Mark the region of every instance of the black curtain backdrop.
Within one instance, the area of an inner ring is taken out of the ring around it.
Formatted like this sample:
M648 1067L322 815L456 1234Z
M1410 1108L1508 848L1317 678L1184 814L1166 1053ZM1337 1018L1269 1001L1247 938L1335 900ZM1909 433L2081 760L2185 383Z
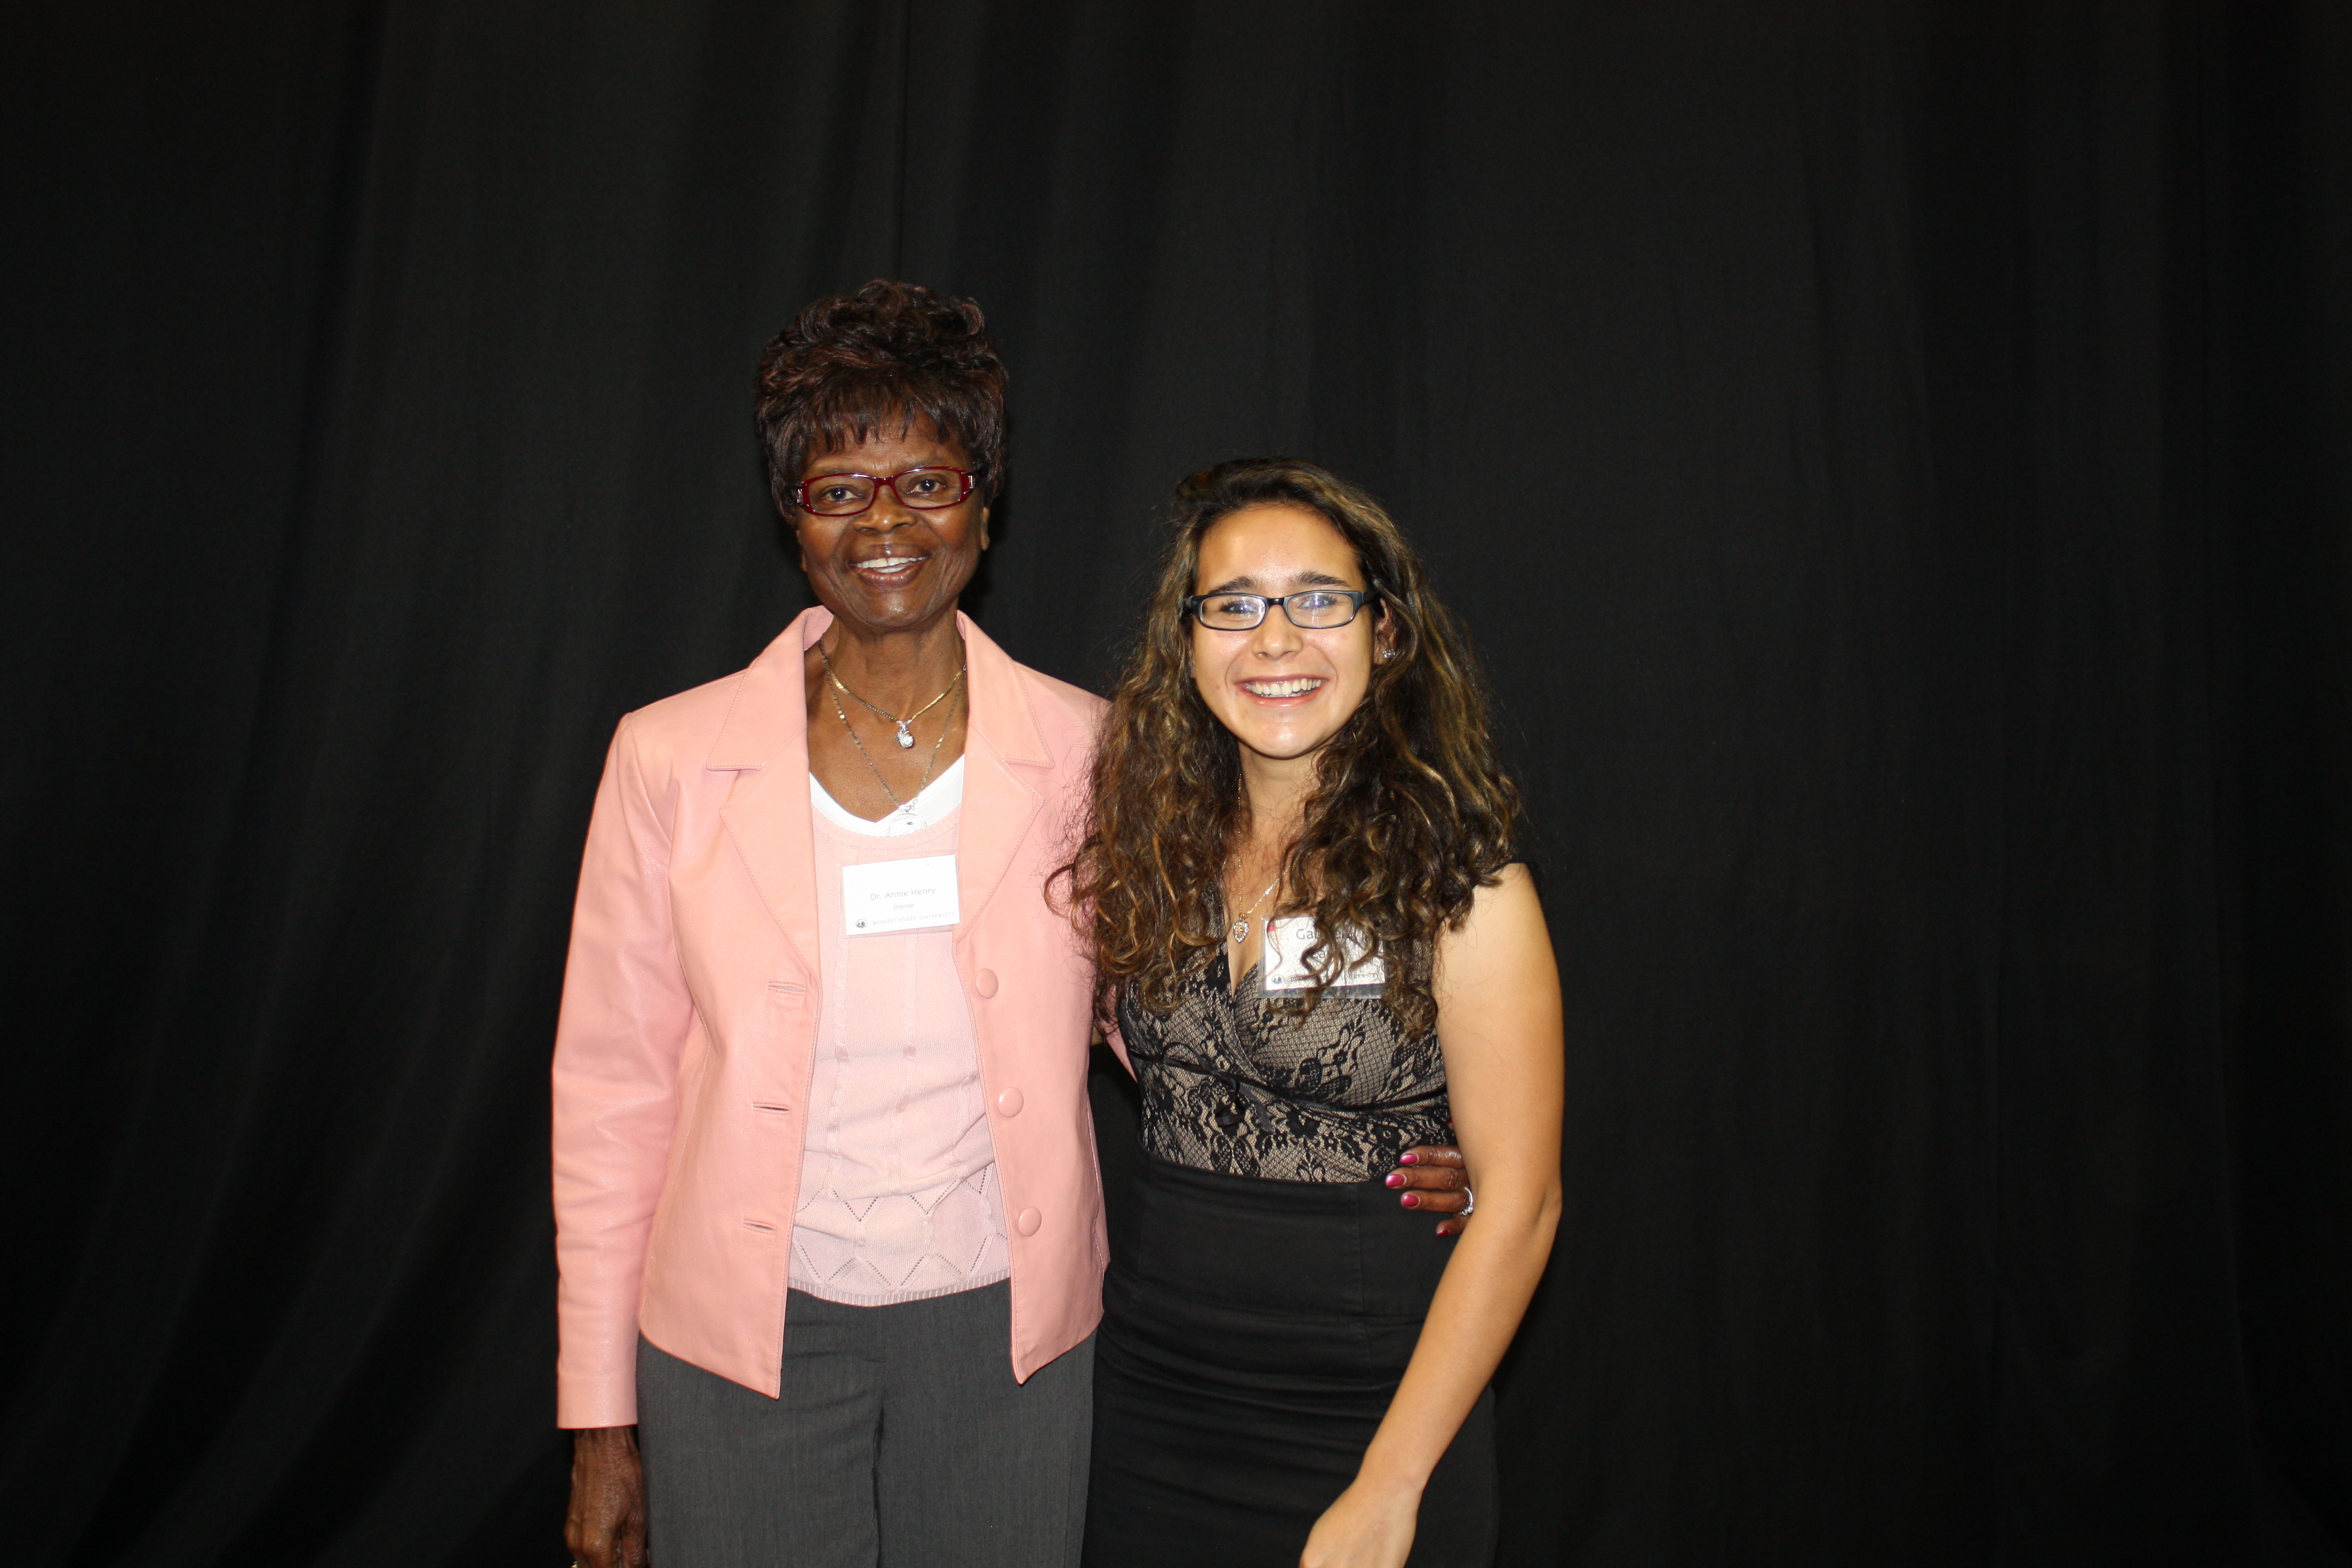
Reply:
M1162 3L43 2L7 19L6 800L10 1331L0 1470L11 1559L54 1564L561 1564L544 1078L576 858L604 738L624 710L740 667L803 600L761 488L747 391L758 346L808 298L894 274L980 298L1014 368L1014 477L975 608L1015 658L1099 689L1135 610L1155 503L1191 468L1244 452L1310 455L1371 486L1413 529L1493 668L1569 992L1568 1211L1552 1271L1505 1377L1508 1564L2344 1564L2352 1524L2352 8L2337 4ZM1573 473L1571 503L1523 500L1534 467ZM1108 1161L1125 1156L1117 1083L1097 1079Z

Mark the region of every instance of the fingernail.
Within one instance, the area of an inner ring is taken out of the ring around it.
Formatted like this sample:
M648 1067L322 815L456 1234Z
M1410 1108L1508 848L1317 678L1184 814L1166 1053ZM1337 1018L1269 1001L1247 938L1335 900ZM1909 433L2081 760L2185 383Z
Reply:
M1384 1179L1387 1186L1393 1188L1402 1185L1405 1176L1401 1173L1391 1173Z
M1420 1207L1420 1195L1416 1193L1407 1193L1401 1199L1402 1205L1408 1207Z
M1399 1156L1399 1163L1408 1165L1415 1164L1419 1163L1417 1154L1407 1152Z

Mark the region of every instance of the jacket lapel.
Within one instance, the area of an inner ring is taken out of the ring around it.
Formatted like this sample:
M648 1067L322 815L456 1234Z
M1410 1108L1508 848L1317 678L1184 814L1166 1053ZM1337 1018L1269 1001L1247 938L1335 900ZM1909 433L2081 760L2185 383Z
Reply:
M704 766L744 774L719 815L762 900L807 973L817 976L820 947L816 930L813 831L807 784L805 652L832 623L829 612L813 607L795 619L747 669ZM1015 663L961 613L958 616L970 672L964 792L958 837L959 943L964 941L1002 882L1043 807L1043 798L1023 772L1052 766Z
M1021 770L1049 768L1053 762L1041 739L1017 666L961 611L957 618L965 642L970 705L965 750L964 790L958 837L959 923L953 931L957 943L964 942L1003 878L1042 808L1042 797Z
M767 647L744 674L705 766L710 770L736 771L741 776L719 815L761 896L808 975L816 979L819 966L813 834L809 792L803 653L832 622L830 613L819 607L805 611Z

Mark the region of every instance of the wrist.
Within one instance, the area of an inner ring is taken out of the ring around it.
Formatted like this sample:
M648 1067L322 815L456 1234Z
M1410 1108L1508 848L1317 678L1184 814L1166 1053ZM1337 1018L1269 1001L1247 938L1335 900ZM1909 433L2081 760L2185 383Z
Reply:
M1368 1491L1386 1496L1417 1498L1425 1488L1434 1461L1419 1465L1399 1456L1381 1453L1377 1443L1368 1451L1355 1479L1355 1485Z
M593 1447L635 1447L635 1427L631 1426L611 1426L572 1429L575 1446Z

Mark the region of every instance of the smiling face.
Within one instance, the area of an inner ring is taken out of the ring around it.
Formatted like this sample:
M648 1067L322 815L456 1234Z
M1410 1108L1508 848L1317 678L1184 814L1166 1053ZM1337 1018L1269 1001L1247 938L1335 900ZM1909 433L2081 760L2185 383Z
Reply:
M920 631L950 614L988 544L988 509L974 496L949 508L922 510L908 507L891 489L882 488L869 510L852 517L825 517L797 510L792 519L802 565L817 597L851 636ZM855 473L887 478L916 467L971 467L961 445L940 439L927 424L919 421L895 436L877 435L861 445L811 457L799 479L805 484L830 474Z
M1338 732L1364 700L1377 650L1384 645L1381 611L1369 604L1349 625L1326 629L1301 629L1279 607L1270 607L1259 626L1246 631L1216 630L1192 624L1192 666L1196 687L1213 715L1241 742L1245 769L1281 772L1306 762ZM1310 509L1284 503L1248 507L1220 519L1201 537L1193 593L1248 593L1274 597L1318 587L1368 588L1351 546L1328 520Z

